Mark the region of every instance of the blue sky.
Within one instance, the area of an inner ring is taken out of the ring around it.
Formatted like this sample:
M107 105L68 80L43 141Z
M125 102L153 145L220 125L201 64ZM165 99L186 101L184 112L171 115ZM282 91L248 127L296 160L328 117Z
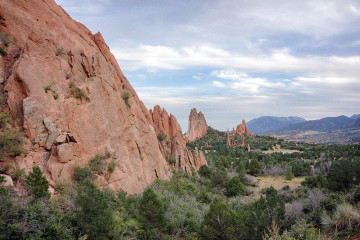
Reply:
M209 125L220 130L233 127L244 119L248 121L254 118L267 115L274 116L297 116L309 119L315 119L328 116L349 115L360 112L360 1L302 0L209 0L205 1L187 0L141 0L56 0L74 19L84 24L94 33L101 32L124 73L146 106L150 108L157 104L176 116L184 132L187 130L188 115L193 107L203 112Z

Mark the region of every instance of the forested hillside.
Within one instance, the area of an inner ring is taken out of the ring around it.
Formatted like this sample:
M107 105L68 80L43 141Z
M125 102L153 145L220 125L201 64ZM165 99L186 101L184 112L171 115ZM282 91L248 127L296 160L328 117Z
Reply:
M190 175L175 170L171 181L158 180L141 194L129 195L125 191L114 192L106 188L98 189L96 178L105 167L100 157L92 159L87 167L76 167L73 178L75 183L68 181L59 182L56 187L57 194L49 200L48 186L40 171L35 167L32 173L13 175L16 186L23 186L27 191L19 197L11 188L1 188L0 193L0 239L250 239L349 239L360 234L360 214L359 210L360 198L360 145L319 145L288 142L269 137L245 137L245 146L226 147L226 134L210 128L204 137L188 145L188 149L203 148L209 165L201 167L197 173L194 169Z

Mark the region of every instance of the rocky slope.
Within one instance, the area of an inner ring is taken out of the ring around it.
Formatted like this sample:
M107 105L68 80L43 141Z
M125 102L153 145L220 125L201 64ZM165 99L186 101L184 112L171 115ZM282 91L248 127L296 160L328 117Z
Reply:
M202 112L197 112L196 108L192 108L189 117L188 131L186 132L186 136L189 142L192 142L199 138L203 137L207 132L208 128L209 128L207 124L204 116Z
M83 25L75 21L59 6L52 0L31 0L25 1L15 0L11 1L0 0L0 31L9 34L9 39L17 39L4 48L8 55L0 55L0 89L6 103L4 108L9 110L12 117L13 127L19 127L23 129L26 141L27 154L16 157L15 165L24 168L28 171L35 165L39 165L52 186L61 178L71 179L74 166L87 164L90 159L99 154L107 156L106 165L114 158L116 165L115 171L107 178L99 175L98 180L100 186L108 186L116 191L121 188L130 193L139 192L158 178L169 179L171 175L170 167L160 150L153 124L152 117L122 72L100 33L93 34ZM174 132L168 132L170 137L178 130L176 125Z
M161 132L165 134L166 138L163 140L159 141L159 146L166 160L176 169L181 169L189 173L191 172L191 166L195 169L199 169L201 165L207 164L207 163L202 151L198 151L196 147L193 155L186 147L186 140L182 133L182 129L176 119L171 113L169 116L166 110L161 108L159 105L156 105L153 110L150 110L150 115L152 116L153 124L156 133L158 134Z

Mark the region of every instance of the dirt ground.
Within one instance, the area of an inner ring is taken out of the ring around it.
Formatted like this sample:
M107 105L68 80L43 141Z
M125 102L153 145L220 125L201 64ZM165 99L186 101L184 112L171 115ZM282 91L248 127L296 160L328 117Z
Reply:
M262 176L260 177L256 177L255 180L257 187L250 187L248 188L254 192L254 193L253 197L258 198L260 198L261 194L260 193L261 189L266 188L272 186L277 190L281 190L284 186L289 185L290 189L290 190L294 190L299 186L300 186L302 181L304 181L305 177L298 177L294 178L291 180L285 180L285 176Z

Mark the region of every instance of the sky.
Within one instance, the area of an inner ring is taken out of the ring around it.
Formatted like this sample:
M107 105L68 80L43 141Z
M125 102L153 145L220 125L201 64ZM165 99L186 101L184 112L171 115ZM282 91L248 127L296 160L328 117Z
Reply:
M135 89L140 98L149 110L158 104L176 117L185 133L188 127L188 117L192 107L203 112L209 126L222 131L235 126L243 119L247 121L262 116L298 116L310 120L329 116L350 115L360 112L360 1L342 0L205 0L56 0L68 13L72 18L84 24L94 33L101 32L125 75Z

